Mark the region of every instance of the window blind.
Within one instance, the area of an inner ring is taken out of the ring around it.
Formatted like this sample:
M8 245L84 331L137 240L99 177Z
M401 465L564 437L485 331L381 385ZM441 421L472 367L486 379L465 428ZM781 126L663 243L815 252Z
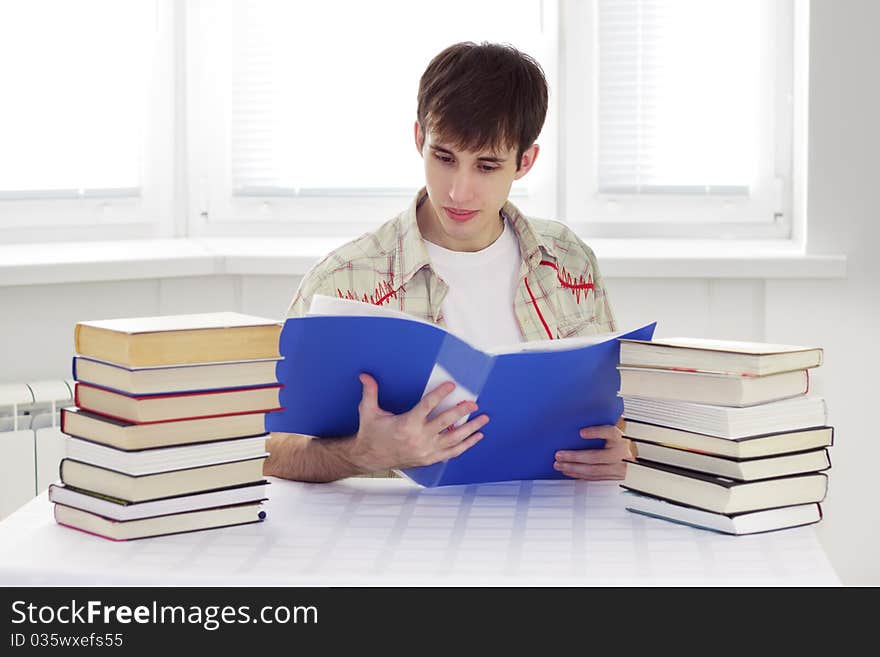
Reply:
M766 167L766 141L773 136L766 129L774 123L774 95L763 93L775 71L773 58L768 55L768 32L773 31L773 4L764 0L599 0L597 4L598 50L597 184L599 193L639 195L654 194L748 196Z
M251 0L233 3L230 27L231 78L229 124L232 190L236 196L358 196L410 194L423 184L422 166L412 138L419 79L430 59L444 48L460 40L507 42L531 54L541 31L541 1L531 0L521 2L449 0L441 6L400 1L303 3Z

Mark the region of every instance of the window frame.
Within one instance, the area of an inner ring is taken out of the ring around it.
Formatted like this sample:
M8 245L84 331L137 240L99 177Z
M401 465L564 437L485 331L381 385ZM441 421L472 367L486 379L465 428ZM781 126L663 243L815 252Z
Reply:
M751 216L725 221L712 217L741 215L743 203L734 197L649 195L636 199L622 195L586 191L598 189L596 115L597 111L597 47L594 39L576 38L579 33L596 34L597 0L561 0L561 58L565 63L561 79L565 92L562 109L567 144L581 144L579 148L566 148L560 143L560 171L559 206L569 225L579 234L597 238L632 239L656 238L743 239L794 239L802 233L803 216L795 211L803 209L794 201L802 186L803 164L799 160L801 153L796 136L807 134L797 129L807 101L803 80L808 54L806 49L807 9L799 2L783 3L777 18L778 28L789 34L777 43L775 56L774 123L772 129L776 145L773 157L774 179L766 181L761 217Z

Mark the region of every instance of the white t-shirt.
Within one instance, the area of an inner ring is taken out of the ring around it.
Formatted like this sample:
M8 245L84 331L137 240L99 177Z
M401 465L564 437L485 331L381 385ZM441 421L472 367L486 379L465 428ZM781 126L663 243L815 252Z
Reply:
M523 341L514 311L514 296L519 283L521 263L521 256L516 236L505 220L502 234L495 242L479 252L463 252L453 251L424 240L434 270L448 284L449 289L441 307L447 329L477 347L484 349L501 345L514 344Z

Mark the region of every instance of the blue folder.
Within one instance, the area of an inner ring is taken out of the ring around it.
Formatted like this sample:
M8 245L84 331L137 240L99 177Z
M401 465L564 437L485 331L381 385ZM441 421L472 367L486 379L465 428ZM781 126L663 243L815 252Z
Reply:
M582 427L615 424L623 410L618 394L619 338L651 340L656 322L594 344L562 350L516 352L494 355L485 353L439 327L417 321L391 317L347 316L311 316L287 319L281 333L279 349L283 358L276 367L277 381L283 384L279 401L284 410L267 414L266 431L299 433L321 437L342 437L358 432L358 406L363 392L358 373L370 373L378 383L380 408L400 415L419 403L435 364L440 365L461 385L477 394L478 415L485 413L491 419L481 430L483 439L456 458L431 465L404 469L402 474L427 487L514 480L566 478L553 468L556 450L604 446L604 440L588 441L578 436Z

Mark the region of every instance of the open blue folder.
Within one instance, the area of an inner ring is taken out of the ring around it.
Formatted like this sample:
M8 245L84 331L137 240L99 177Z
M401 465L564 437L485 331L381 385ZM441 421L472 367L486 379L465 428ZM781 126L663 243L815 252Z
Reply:
M398 414L408 411L421 400L429 382L454 379L459 387L471 392L479 407L475 415L486 413L491 420L480 431L485 435L476 445L454 459L430 465L405 469L402 474L427 487L513 480L565 478L553 466L556 450L590 448L590 442L579 437L579 430L587 426L615 424L622 412L622 401L616 396L619 388L619 337L651 340L656 323L622 334L612 334L598 343L578 345L578 338L543 343L548 350L492 354L481 351L440 327L414 320L391 317L345 316L310 316L287 319L281 333L277 380L283 384L279 401L284 410L267 414L266 430L326 437L350 436L358 430L358 406L363 391L357 375L366 371L378 381L380 408ZM605 441L597 440L592 447L601 447Z

